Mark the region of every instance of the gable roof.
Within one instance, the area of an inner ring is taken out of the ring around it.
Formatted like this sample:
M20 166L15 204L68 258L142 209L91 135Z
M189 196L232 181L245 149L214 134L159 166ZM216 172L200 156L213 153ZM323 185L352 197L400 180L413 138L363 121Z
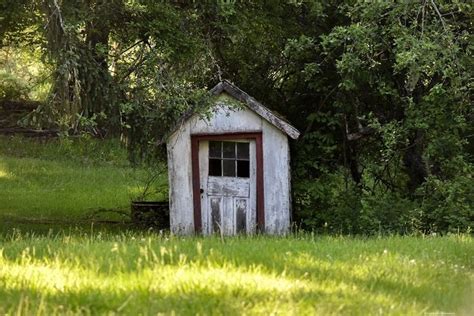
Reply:
M224 92L225 92L234 98L243 103L251 110L259 116L293 139L297 139L301 133L288 122L273 112L242 90L228 80L223 80L210 90L211 95L217 96ZM176 132L182 125L195 114L191 111L187 113L180 119L178 124L160 141L157 143L164 143L166 139Z
M210 90L211 94L216 95L216 96L224 92L228 93L231 96L243 103L251 110L271 124L281 131L286 134L293 139L297 139L301 133L288 122L271 111L266 107L257 101L252 97L232 83L227 80L223 80Z

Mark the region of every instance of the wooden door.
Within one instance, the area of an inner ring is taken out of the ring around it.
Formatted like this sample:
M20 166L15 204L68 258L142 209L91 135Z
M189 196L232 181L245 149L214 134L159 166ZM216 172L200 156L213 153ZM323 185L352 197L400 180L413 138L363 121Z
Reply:
M221 233L228 235L254 233L256 229L256 169L255 140L203 141L199 142L199 156L202 229L203 234Z

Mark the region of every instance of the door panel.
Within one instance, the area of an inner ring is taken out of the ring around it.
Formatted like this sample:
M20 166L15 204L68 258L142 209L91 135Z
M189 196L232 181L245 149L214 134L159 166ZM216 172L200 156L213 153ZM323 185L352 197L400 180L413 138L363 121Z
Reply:
M246 233L247 231L247 201L249 200L245 199L244 199L239 198L235 199L235 207L236 217L235 221L236 233L239 234Z
M235 230L234 225L234 220L233 216L234 212L233 203L233 198L228 197L224 197L223 200L223 207L222 214L223 212L222 220L222 224L223 234L226 235L233 235Z
M226 235L231 235L239 233L254 233L256 228L256 176L255 141L251 140L219 141L199 141L199 158L201 193L201 208L202 228L203 234L209 234L221 232Z
M232 197L249 197L250 193L250 184L248 179L244 179L225 177L217 177L209 176L207 184L208 191L208 195L218 195Z
M221 217L222 205L222 198L218 197L209 197L210 207L210 221L209 225L210 233L218 233L220 230L222 226L221 221L222 215Z

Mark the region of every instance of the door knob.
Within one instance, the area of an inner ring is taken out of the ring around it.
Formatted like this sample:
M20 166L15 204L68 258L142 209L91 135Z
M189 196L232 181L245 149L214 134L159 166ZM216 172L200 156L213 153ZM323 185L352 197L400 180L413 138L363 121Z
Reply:
M204 193L204 189L201 188L200 191L201 194Z

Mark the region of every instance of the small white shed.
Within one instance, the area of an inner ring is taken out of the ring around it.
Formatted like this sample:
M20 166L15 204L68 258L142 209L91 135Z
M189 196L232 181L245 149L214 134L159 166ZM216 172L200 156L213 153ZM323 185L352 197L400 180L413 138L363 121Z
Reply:
M205 119L196 114L189 117L167 138L170 212L170 225L172 233L181 234L201 233L206 235L221 231L224 235L242 234L251 234L257 231L273 234L285 234L289 229L291 214L289 137L296 140L299 136L299 131L237 87L228 81L221 81L210 92L217 97L209 118ZM235 100L241 103L241 107L235 107Z

